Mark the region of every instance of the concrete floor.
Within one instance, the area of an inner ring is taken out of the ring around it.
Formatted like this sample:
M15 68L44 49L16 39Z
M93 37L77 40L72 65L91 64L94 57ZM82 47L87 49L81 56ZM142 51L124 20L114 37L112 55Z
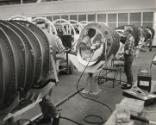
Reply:
M109 109L102 105L88 100L83 98L79 95L77 95L59 107L61 115L62 116L66 117L84 124L85 125L90 125L86 123L83 120L86 115L93 114L101 116L105 120L107 120L111 114L110 110ZM54 88L52 97L55 103L59 101L65 97L76 91L76 85L77 81L81 74L82 73L77 72L75 69L72 75L59 75L60 83L55 87ZM108 81L100 85L100 87L102 91L99 95L95 96L88 96L90 97L97 100L102 102L108 105L113 109L114 109L116 104L120 102L123 97L122 95L122 91L119 84L115 82L115 88L112 88L112 81ZM135 81L136 81L138 70L141 68L149 70L153 55L156 51L154 48L152 52L147 51L146 53L141 52L138 58L135 59L133 65L133 74ZM74 125L76 124L66 120L61 119L63 120L60 120L60 125ZM156 81L156 75L155 77L156 71L156 66L152 66L152 79ZM84 87L86 80L86 75L85 73L80 82L80 87ZM125 76L126 75L122 74L122 80L125 80Z
M79 95L78 94L72 98L58 108L61 115L68 118L76 121L83 124L84 125L92 125L85 122L84 121L84 117L91 114L97 115L101 116L104 120L107 120L111 114L110 110L107 107L97 103L83 98ZM76 91L76 85L81 73L79 72L75 69L72 75L59 75L60 83L56 86L54 86L52 97L54 104L55 104L61 100L68 96L72 93ZM97 100L102 102L109 106L113 111L114 109L116 104L120 102L123 97L122 94L122 90L119 83L115 83L115 87L113 89L112 86L112 81L104 82L104 83L99 85L102 90L100 94L96 96L89 96L89 97ZM153 54L156 53L156 48L151 52L147 51L146 53L141 53L138 58L135 59L133 65L133 74L135 81L136 81L138 70L141 68L147 68L149 71L150 67L149 69L151 63ZM39 106L37 106L28 113L24 113L21 117L22 118L28 119L32 117L41 112ZM61 119L59 125L77 125L67 120ZM86 79L86 74L84 74L80 82L79 88L84 87L85 87ZM152 66L152 79L156 81L156 66ZM123 72L122 76L122 80L126 81L125 80L125 75ZM94 121L97 119L90 119ZM153 119L154 118L156 117L152 115Z

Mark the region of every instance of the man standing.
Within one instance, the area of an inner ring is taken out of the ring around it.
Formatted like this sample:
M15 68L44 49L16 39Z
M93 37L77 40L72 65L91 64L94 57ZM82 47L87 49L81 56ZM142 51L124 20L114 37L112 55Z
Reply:
M134 30L130 27L126 27L125 31L126 39L124 50L124 58L125 60L124 65L124 69L127 79L127 84L125 84L120 88L125 89L130 89L132 87L133 81L132 66L133 61L134 57L135 40L135 39L133 35L132 34L132 30Z

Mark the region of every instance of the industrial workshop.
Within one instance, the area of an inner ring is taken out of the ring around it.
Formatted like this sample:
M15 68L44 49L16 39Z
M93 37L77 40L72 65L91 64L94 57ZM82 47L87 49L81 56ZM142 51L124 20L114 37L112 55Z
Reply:
M156 125L156 0L0 0L0 125Z

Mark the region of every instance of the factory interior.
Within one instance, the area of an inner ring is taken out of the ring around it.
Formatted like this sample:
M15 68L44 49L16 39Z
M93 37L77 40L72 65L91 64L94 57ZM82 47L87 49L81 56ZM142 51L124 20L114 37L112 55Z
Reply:
M0 125L156 125L156 0L0 0L0 92Z

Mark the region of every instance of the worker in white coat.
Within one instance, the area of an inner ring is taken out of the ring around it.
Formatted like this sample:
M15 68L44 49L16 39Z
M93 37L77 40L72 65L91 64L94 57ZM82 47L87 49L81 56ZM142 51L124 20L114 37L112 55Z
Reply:
M58 67L56 63L57 54L59 53L63 53L65 49L60 38L56 35L51 33L50 30L50 25L46 23L42 23L44 24L39 24L39 26L45 34L47 37L49 42L50 48L51 57L52 65L54 65L50 67L54 69L52 69L50 70L54 72L54 76L56 80L56 83L60 82L59 81L57 73Z

